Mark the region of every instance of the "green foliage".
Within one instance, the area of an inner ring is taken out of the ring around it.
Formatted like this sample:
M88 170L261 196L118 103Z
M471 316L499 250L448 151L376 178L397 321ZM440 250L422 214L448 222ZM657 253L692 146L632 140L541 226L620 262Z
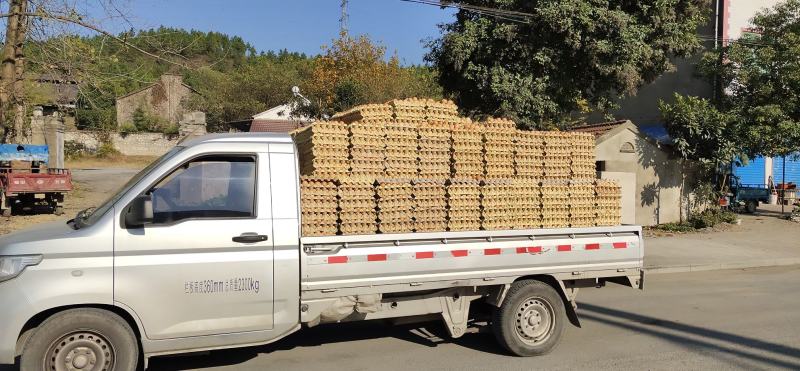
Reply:
M699 69L711 79L718 79L726 94L721 94L718 104L720 109L736 119L736 125L742 129L736 145L749 155L779 156L800 150L800 64L800 0L788 0L755 16L752 21L756 29L760 30L760 35L735 41L726 46L705 55Z
M99 158L107 158L116 156L121 153L114 147L112 143L108 142L102 142L95 152L95 156Z
M738 216L733 212L716 208L712 208L705 211L690 218L689 223L693 228L698 229L713 227L719 224L724 223L732 224L737 222Z
M82 109L80 108L76 110L76 125L79 129L86 130L112 130L117 127L116 116L116 110L112 107L106 107L108 108L86 109Z
M686 56L699 49L697 27L706 21L710 8L708 0L673 0L640 2L617 0L602 1L566 0L519 1L513 0L460 0L454 2L528 13L528 23L521 23L485 16L463 10L458 12L455 22L442 26L443 36L432 44L428 58L439 70L439 80L447 94L451 94L467 113L508 116L529 127L563 126L570 121L570 114L610 108L617 97L634 94L639 87L652 81L671 68L670 57Z
M696 230L691 224L684 222L679 223L667 223L655 226L654 228L660 230L668 232L672 232L681 233L692 232Z
M661 101L659 105L667 130L674 142L673 148L680 153L683 158L697 161L709 167L715 167L720 164L729 162L737 153L737 141L738 137L737 128L731 117L717 110L708 100L691 96L682 96L675 93L675 103L667 104Z
M87 146L82 143L74 141L64 141L64 154L66 159L70 160L78 158L85 157L91 154L92 152Z

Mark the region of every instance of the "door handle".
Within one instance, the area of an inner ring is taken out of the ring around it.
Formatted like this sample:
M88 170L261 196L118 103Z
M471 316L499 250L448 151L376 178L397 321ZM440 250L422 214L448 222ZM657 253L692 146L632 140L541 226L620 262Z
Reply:
M267 235L261 235L254 233L244 233L239 236L232 237L232 242L243 243L255 243L269 240Z

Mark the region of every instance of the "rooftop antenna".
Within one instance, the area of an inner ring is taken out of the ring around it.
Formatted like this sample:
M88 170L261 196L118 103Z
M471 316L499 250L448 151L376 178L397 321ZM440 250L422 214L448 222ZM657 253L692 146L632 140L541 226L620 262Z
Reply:
M340 34L345 36L348 32L348 24L349 16L347 12L348 0L341 0L340 6L341 10L341 13L339 21L340 23Z

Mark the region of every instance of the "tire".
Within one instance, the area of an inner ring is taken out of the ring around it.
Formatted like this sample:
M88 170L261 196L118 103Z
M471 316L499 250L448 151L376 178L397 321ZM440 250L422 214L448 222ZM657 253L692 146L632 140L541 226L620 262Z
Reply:
M43 322L24 345L20 362L20 370L47 370L62 371L76 369L90 371L136 371L139 354L139 346L135 334L126 321L119 316L104 310L89 308L68 310L54 315ZM72 368L67 367L68 363Z
M54 205L53 210L54 215L59 216L64 215L63 206L55 206Z
M553 350L560 340L566 318L563 300L559 294L549 285L540 281L529 280L515 282L509 290L503 303L500 308L496 308L492 321L493 331L499 343L513 355L526 357L544 355Z
M752 214L756 212L758 201L747 201L746 205L745 206L745 211L750 214Z
M12 212L11 208L6 208L8 209L3 209L0 211L0 215L3 217L11 217L12 213Z

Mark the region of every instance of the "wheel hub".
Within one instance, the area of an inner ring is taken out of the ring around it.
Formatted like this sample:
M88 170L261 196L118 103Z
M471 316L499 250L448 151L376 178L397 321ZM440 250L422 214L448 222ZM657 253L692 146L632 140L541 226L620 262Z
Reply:
M46 370L53 371L104 371L113 369L114 359L114 352L109 342L102 336L96 333L92 332L81 331L66 335L52 344L45 358Z
M517 313L516 328L518 336L525 342L533 344L540 343L548 338L554 326L553 311L548 303L538 298L529 298L521 303L517 309Z

